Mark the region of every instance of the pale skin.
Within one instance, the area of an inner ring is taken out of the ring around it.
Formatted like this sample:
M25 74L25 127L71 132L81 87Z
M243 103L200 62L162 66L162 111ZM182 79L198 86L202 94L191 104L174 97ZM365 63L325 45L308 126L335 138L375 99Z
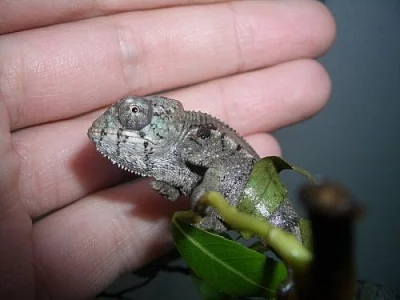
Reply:
M198 6L185 6L186 0L129 1L47 0L0 1L0 159L0 299L85 299L99 293L123 272L139 268L172 247L168 220L174 211L189 207L185 199L171 203L150 190L148 180L126 181L131 178L98 154L87 138L86 132L92 121L104 111L104 107L127 95L142 95L170 91L164 95L181 100L185 108L208 112L228 123L246 137L261 156L281 154L279 145L268 132L307 119L323 108L329 98L331 86L328 74L314 59L327 51L335 38L335 26L332 16L322 4L312 0L242 1L238 2L197 0Z

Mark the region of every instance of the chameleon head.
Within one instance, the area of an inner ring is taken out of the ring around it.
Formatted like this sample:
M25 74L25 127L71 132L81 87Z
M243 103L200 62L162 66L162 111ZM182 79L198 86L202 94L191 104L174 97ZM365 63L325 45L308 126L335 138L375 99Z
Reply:
M132 96L121 99L112 105L98 118L93 123L88 132L88 136L91 142L93 142L99 152L121 168L140 175L151 176L152 167L157 161L161 159L160 155L165 154L165 148L173 142L174 138L178 136L181 131L182 122L176 121L184 119L184 111L181 103L175 100L159 96L136 97Z

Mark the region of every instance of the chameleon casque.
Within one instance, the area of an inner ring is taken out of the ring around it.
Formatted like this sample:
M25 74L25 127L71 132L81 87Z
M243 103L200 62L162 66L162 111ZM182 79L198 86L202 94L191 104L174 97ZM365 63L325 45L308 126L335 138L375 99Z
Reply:
M202 194L208 191L216 191L221 193L231 205L236 206L249 179L253 166L260 158L253 148L234 130L219 120L205 113L185 110L179 101L161 96L148 96L142 97L131 96L122 99L112 105L97 119L93 123L88 132L88 137L96 146L97 150L120 168L139 175L153 178L151 185L153 189L163 196L173 201L182 195L189 197L194 211ZM298 217L291 204L285 201L277 211L266 216L271 223L294 233L298 236ZM218 217L214 211L202 212L205 216L197 226L204 229L219 232L226 230L225 224Z

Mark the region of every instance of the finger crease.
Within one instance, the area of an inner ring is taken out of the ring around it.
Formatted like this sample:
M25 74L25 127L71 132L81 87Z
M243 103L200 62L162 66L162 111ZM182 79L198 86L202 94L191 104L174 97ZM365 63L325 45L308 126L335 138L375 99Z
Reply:
M21 72L24 68L24 63L23 54L19 55L20 59L10 60L2 60L0 68L3 70L0 74L0 99L3 99L7 118L8 118L11 129L18 127L24 117L20 99L25 99L25 87L22 82Z
M127 89L127 90L137 92L137 91L145 89L143 77L138 70L140 67L140 58L143 57L142 53L144 53L140 43L136 41L132 32L128 27L120 23L116 23L114 27L118 45L120 62L121 66L121 72L123 76ZM135 85L132 87L133 83Z
M239 27L238 13L235 7L235 3L233 2L229 2L226 4L231 13L232 17L232 25L235 37L234 36L237 51L236 52L236 62L235 73L240 73L244 71L246 69L245 64L242 58L246 57L245 56L242 45L242 40Z

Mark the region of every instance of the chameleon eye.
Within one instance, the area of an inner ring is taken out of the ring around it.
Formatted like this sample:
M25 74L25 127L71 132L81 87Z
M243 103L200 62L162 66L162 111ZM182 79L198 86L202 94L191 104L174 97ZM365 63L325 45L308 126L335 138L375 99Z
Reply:
M136 113L139 112L140 109L139 108L137 105L133 105L132 107L131 105L131 111L132 113Z
M118 109L118 113L120 121L124 127L128 129L135 130L141 130L150 123L152 116L152 108L149 102L140 98L136 98L130 97L122 100L119 105Z

